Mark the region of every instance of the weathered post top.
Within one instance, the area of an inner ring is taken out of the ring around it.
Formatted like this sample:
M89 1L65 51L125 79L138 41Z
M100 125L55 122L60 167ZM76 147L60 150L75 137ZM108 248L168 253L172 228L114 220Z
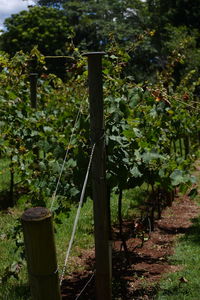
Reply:
M83 53L83 56L91 57L92 56L102 56L106 54L106 52L86 52L88 53Z
M35 73L33 72L29 74L30 78L32 76L33 77L37 77L38 75L38 73Z
M33 207L35 208L30 208L25 211L21 217L22 220L25 221L40 221L45 219L51 217L51 213L47 208L41 207Z

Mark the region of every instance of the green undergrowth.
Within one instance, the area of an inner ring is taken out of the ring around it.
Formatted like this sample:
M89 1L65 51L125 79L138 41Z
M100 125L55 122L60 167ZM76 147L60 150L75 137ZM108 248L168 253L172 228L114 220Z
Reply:
M0 159L0 192L6 190L9 185L10 180L10 176L9 165L10 163L8 159Z
M20 260L20 255L19 251L16 251L15 241L13 237L13 232L14 228L17 223L17 220L22 213L22 210L16 209L10 209L6 212L0 212L0 253L1 257L0 262L0 299L5 300L20 300L29 299L29 290L27 284L27 278L26 269L24 266L20 270L20 274L18 271L18 263ZM5 283L2 278L11 273L12 271L14 276L10 276L8 280L7 279Z
M0 192L8 190L10 186L11 175L10 170L10 160L6 158L1 158L0 161ZM18 173L16 171L14 174L14 184L16 184L20 181L20 177Z

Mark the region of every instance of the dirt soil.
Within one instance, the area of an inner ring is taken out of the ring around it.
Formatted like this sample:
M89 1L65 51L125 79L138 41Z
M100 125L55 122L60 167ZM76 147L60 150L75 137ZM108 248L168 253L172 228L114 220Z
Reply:
M185 233L192 224L191 220L199 215L200 209L197 205L186 196L181 197L177 197L173 203L172 207L165 209L162 214L162 218L156 222L154 231L150 233L150 236L146 235L143 247L140 247L141 243L141 238L135 237L134 228L134 222L124 222L124 226L123 230L125 233L127 241L128 253L123 250L121 241L118 239L117 228L114 228L113 255L113 299L118 300L153 299L156 293L161 277L168 272L177 272L182 266L174 266L169 263L168 257L173 254L175 241L179 235ZM62 289L62 299L73 300L77 299L82 300L86 300L95 299L94 292L94 250L84 251L75 261L78 265L85 265L85 271L79 272L75 272L64 279ZM88 281L90 282L82 293L82 290Z

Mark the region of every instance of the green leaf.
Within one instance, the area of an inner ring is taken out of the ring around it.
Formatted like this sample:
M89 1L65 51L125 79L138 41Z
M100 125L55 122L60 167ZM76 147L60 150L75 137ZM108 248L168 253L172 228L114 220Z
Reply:
M172 181L172 185L175 186L179 185L180 184L185 182L185 180L184 175L182 170L177 169L175 170L174 170L170 176L170 177Z
M70 190L70 194L73 198L74 197L79 193L79 191L76 187L72 187Z
M48 126L44 126L44 128L43 126L44 132L52 132L53 130L53 128Z
M193 188L193 190L192 188L188 194L188 196L192 199L193 199L198 195L198 191L197 188Z
M111 55L110 58L113 59L117 59L117 56L113 55Z
M77 163L76 160L75 160L71 158L66 162L66 167L68 168L72 168L76 167Z
M141 156L143 160L145 163L149 163L150 161L160 159L165 160L165 157L156 152L146 152L141 155Z
M142 174L136 166L135 166L130 170L130 174L131 173L133 177L138 178L136 177L141 177L142 175Z

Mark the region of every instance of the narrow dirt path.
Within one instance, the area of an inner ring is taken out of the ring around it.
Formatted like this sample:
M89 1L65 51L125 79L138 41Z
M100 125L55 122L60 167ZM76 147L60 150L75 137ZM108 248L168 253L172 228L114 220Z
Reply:
M156 222L155 230L151 234L150 238L141 249L135 249L132 255L131 276L122 275L122 280L125 279L126 283L126 289L121 294L121 299L152 299L152 297L155 293L156 289L156 282L157 284L165 272L176 272L182 267L180 266L169 265L168 257L173 254L175 241L180 234L186 233L189 228L192 224L191 220L200 214L200 207L194 202L190 200L186 195L182 197L178 197L173 203L172 207L165 209L160 220ZM130 239L128 242L129 251L135 248L135 242Z
M134 237L133 230L133 222L125 222L125 230L129 237L127 241L129 261L130 265L128 267L126 256L123 250L121 250L121 241L115 240L113 244L113 276L114 280L113 293L113 299L121 300L152 299L156 291L156 286L163 275L168 272L175 272L181 268L181 266L174 266L169 264L168 257L173 254L175 241L180 234L186 233L192 223L191 220L200 214L200 207L186 196L179 196L173 203L172 207L165 209L162 214L162 218L156 222L154 232L150 233L150 238L144 242L143 248L136 248L142 241ZM91 280L84 292L78 299L86 300L94 299L94 279L92 270L94 265L94 251L89 251L83 251L81 256L75 260L77 264L82 264L86 266L86 270L82 272L75 272L65 279L62 289L63 299L75 299L90 278Z

